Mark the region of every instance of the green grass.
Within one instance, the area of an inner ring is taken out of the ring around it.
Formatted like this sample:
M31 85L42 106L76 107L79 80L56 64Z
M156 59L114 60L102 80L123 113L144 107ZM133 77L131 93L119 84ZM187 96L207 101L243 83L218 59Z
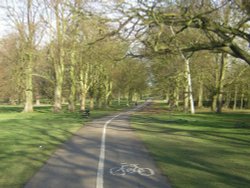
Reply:
M84 122L96 118L113 113L115 111L123 109L115 105L107 110L102 109L91 111L91 115L89 119L83 119L80 113L67 113L66 110L64 112L56 114L51 113L51 106L40 107L36 107L34 113L19 113L22 111L22 107L6 106L0 106L0 188L22 188L25 183L46 161L60 144L64 142L72 136L72 134L82 127Z
M217 114L205 112L194 115L169 113L166 109L160 110L162 106L158 104L153 107L154 110L138 113L132 117L133 126L141 138L163 172L168 178L171 185L175 188L248 188L250 183L250 113L233 113Z

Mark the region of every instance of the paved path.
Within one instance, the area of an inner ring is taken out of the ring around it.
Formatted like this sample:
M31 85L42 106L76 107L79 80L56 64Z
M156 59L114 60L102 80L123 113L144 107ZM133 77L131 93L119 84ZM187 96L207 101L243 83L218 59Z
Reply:
M54 154L47 162L33 177L25 186L25 188L168 188L170 187L165 178L160 173L143 145L137 138L133 130L131 130L129 123L129 116L131 112L117 114L114 116L110 116L99 119L92 122L80 129L72 139L67 142L58 150ZM128 164L121 167L122 162Z

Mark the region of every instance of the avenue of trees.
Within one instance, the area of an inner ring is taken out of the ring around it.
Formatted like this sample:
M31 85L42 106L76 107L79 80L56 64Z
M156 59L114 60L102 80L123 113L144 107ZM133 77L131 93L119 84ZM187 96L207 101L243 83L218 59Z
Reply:
M77 103L80 102L81 110L84 110L86 106L86 98L90 99L90 108L94 108L94 104L101 106L108 106L113 98L119 101L123 98L127 98L128 104L137 97L141 96L147 86L147 70L145 65L141 61L130 58L123 59L128 49L129 44L117 36L103 36L111 30L105 18L82 11L86 8L83 1L68 1L64 0L46 1L27 0L20 3L21 9L14 7L14 3L6 6L6 11L9 19L14 31L1 39L1 98L7 100L12 104L19 103L25 103L24 112L33 112L33 104L35 100L37 104L41 103L40 99L45 99L53 101L53 112L59 112L62 108L62 103L67 102L69 111L74 111ZM102 40L98 41L102 36ZM129 69L125 66L129 65Z
M250 108L250 4L243 0L157 0L107 1L67 0L25 0L15 3L8 1L1 7L6 13L6 21L12 28L10 32L0 38L0 100L12 104L24 104L24 112L33 112L33 104L52 103L54 112L60 112L64 103L68 105L68 111L76 111L76 105L80 104L81 111L86 109L88 99L90 108L99 107L108 107L114 99L120 103L122 99L126 99L128 105L148 95L166 100L169 105L195 114L195 108L210 107L214 111L221 113L223 108Z

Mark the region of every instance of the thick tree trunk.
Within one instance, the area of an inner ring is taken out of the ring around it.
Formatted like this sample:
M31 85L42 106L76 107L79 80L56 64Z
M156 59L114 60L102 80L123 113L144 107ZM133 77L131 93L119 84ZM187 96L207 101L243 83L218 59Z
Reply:
M62 92L62 87L60 83L57 83L55 87L54 97L55 97L54 99L53 112L60 112L62 108L61 98Z
M211 107L212 111L214 111L215 113L217 106L217 102L218 94L217 96L216 92L212 98L212 102Z
M227 54L222 54L221 57L219 72L219 77L218 84L216 89L218 97L217 98L217 102L216 113L220 113L222 112L223 100L223 93L224 83L225 73L225 69L227 62Z
M81 99L80 108L83 112L86 108L86 95L87 93L86 92L82 92L81 95Z
M81 110L85 110L86 108L86 99L89 88L88 81L89 83L89 65L87 65L87 69L85 71L83 70L80 71L80 79L81 95L81 99L80 108Z
M27 18L27 26L28 24L27 33L27 38L25 38L25 33L20 32L21 36L24 37L22 42L24 43L23 50L23 54L22 54L24 61L26 61L28 62L24 62L26 66L25 69L25 104L23 112L33 112L33 85L32 81L33 65L33 59L34 39L34 29L33 25L34 23L32 19L34 19L34 17L32 17L32 0L28 0L26 3L27 3L27 10L26 14ZM28 45L27 47L25 43L29 44ZM25 57L27 56L28 58L26 59Z
M54 95L54 99L53 112L60 112L62 108L62 92L63 78L64 66L62 63L61 65L55 64L55 75L56 79Z
M32 76L32 60L31 58L27 64L27 67L25 73L25 104L23 112L33 112L33 93Z
M221 92L218 96L217 100L217 104L216 113L221 113L222 112L223 100L223 95Z
M80 108L82 111L86 109L86 103L87 89L86 83L82 80L80 80L81 89L80 102L81 100L80 104Z
M112 84L113 86L112 81L108 80L106 80L105 83L105 101L104 101L105 103L105 107L108 107L110 98L112 91Z
M56 25L56 33L57 37L56 42L57 42L53 49L51 50L53 53L53 60L55 72L55 79L56 79L55 83L54 100L53 111L56 112L60 112L62 108L62 91L64 75L64 58L65 54L64 45L64 35L66 27L65 26L66 22L63 17L59 9L59 1L56 1L54 6Z
M76 60L75 51L72 51L71 53L71 57L70 74L70 80L71 82L70 93L68 101L69 101L68 108L69 111L74 112L75 110L75 105L76 97L75 99L76 93L76 81L75 68Z

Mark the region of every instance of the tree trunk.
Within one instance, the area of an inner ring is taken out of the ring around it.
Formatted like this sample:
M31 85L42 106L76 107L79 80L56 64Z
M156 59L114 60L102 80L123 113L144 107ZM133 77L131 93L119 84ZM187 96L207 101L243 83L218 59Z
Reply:
M55 67L55 75L56 79L54 95L54 99L53 112L60 112L62 108L62 92L63 78L64 66L63 64L59 65L56 62Z
M199 83L198 99L198 108L203 108L203 81L201 77Z
M248 94L247 103L247 109L250 109L250 94Z
M190 108L191 114L195 114L194 102L193 98L192 87L192 82L191 78L190 65L189 58L187 58L179 48L178 44L176 42L176 46L179 50L179 53L182 58L185 62L186 67L184 68L186 69L185 74L187 81L188 93L190 105ZM175 38L176 34L174 31L172 26L170 26L170 30L171 30L173 36L174 36Z
M133 93L134 93L132 89L129 89L128 96L128 107L132 102Z
M217 105L217 100L218 96L216 92L212 98L212 102L211 107L212 111L214 111L215 113Z
M89 83L89 65L87 65L87 67L85 71L83 70L80 71L80 79L81 95L81 99L80 108L81 110L85 110L86 108L86 99L89 88L88 81Z
M86 83L82 80L80 80L81 91L80 100L81 101L80 104L80 108L83 112L86 108L86 103L87 89L86 91L87 87L86 89Z
M174 104L177 108L179 105L179 89L178 85L177 85L174 92Z
M218 96L217 100L217 104L216 113L221 113L222 112L223 100L223 95L221 92Z
M25 73L25 104L23 112L33 112L33 93L32 76L32 62L33 64L32 59L30 55L29 59Z
M250 109L250 94L247 99L247 109Z
M40 99L36 99L36 106L40 106L41 104L40 103Z
M244 106L244 93L241 94L241 98L240 109L242 110Z
M189 107L189 103L188 90L188 86L186 83L184 93L184 112L188 112Z
M112 92L112 81L108 80L106 80L105 83L105 102L104 100L105 104L106 109L107 108L109 104L109 100Z
M60 7L59 3L61 2L57 1L56 1L54 6L56 25L56 33L57 37L56 42L56 46L52 46L55 48L53 50L52 48L53 54L53 60L55 72L55 79L56 79L55 83L54 100L53 111L56 112L60 112L62 108L62 90L64 75L64 57L65 53L64 46L64 35L66 27L65 26L66 22L63 17L64 15L60 12L59 7Z
M233 110L236 110L237 106L237 101L238 95L237 97L238 93L238 88L236 84L235 86L235 90L234 97L234 101Z
M118 94L118 104L120 107L121 103L121 91L119 89Z
M217 98L217 102L216 113L220 113L222 112L223 100L223 93L224 83L225 73L225 69L227 62L227 54L224 54L224 52L221 56L220 66L219 71L219 78L218 82L217 89L216 89L218 97Z
M84 90L81 94L81 99L80 108L83 112L86 108L86 93Z
M62 87L60 83L57 83L55 87L54 97L55 97L54 99L53 112L60 112L62 108L61 98L62 92Z
M69 101L68 108L69 111L74 112L75 110L75 104L76 98L75 100L76 92L76 80L75 69L76 61L76 57L74 49L73 50L71 53L71 57L70 72L70 80L71 82L70 93L68 101Z
M97 104L98 108L102 108L102 104L101 95L98 95L96 99Z
M229 108L231 100L231 93L228 92L226 95L226 99L225 104L224 103L225 108Z
M189 100L190 104L190 108L191 114L195 114L194 102L193 97L192 90L192 86L191 75L190 70L189 59L186 59L185 57L186 71L187 80L188 88Z
M168 105L169 102L169 97L170 99L169 94L170 93L166 93L165 100Z
M220 75L221 65L221 61L219 61L219 55L218 55L214 58L216 58L215 63L216 63L215 76L215 87L213 91L212 101L211 108L212 111L217 112L217 107L218 99L220 91L219 87L220 81Z
M90 99L90 109L93 110L94 108L94 98L91 94Z
M23 50L23 54L22 54L24 61L28 61L26 62L24 62L26 66L25 69L25 104L23 112L33 112L33 85L32 80L33 66L33 62L34 36L34 29L33 24L35 23L31 20L33 19L32 14L32 0L28 0L27 3L27 12L26 12L28 28L28 34L26 39L23 38L23 37L25 34L21 32L21 35L23 39L23 41L20 41L24 43ZM27 47L25 43L29 44L28 45ZM26 58L27 55L27 60Z

